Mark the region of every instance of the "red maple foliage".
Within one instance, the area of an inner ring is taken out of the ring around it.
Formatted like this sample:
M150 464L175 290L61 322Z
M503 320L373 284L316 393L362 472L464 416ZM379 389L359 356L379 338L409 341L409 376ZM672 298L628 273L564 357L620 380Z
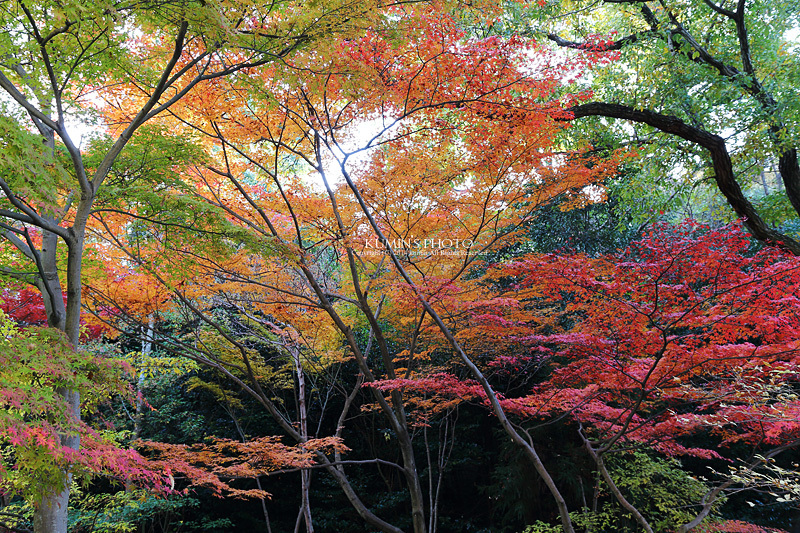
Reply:
M756 249L738 225L713 230L689 221L678 227L656 226L647 236L619 253L597 257L534 255L494 266L483 280L493 288L485 299L461 303L471 318L458 335L498 379L510 376L534 385L507 391L502 407L521 418L539 420L563 416L579 425L599 448L645 446L668 455L690 455L703 458L720 458L725 446L738 442L765 447L784 446L800 440L800 401L795 391L800 377L800 295L800 260L773 248ZM435 374L373 383L379 388L466 399L484 398L479 388L440 370ZM689 444L686 437L703 434L717 444L700 448Z
M0 297L0 309L15 322L22 326L47 326L47 317L43 299L41 293L36 289L26 287L20 289L6 288ZM85 315L82 319L82 331L81 340L85 341L100 338L109 328ZM67 296L63 296L65 303Z
M717 450L686 447L680 438L699 433L715 436L721 445L742 441L778 447L800 438L800 402L794 392L800 370L800 319L796 312L800 303L796 289L800 276L800 260L771 248L751 251L751 242L738 226L713 230L688 223L676 228L661 226L620 254L607 257L531 257L499 268L495 273L514 280L514 289L506 293L535 298L522 304L533 313L537 302L557 303L558 323L569 324L560 331L535 332L517 339L531 348L509 364L518 365L532 357L547 365L551 373L526 396L506 400L507 408L522 415L539 417L567 413L598 441L645 444L666 454L689 454L707 458L719 456Z
M800 295L800 259L776 249L756 247L739 225L713 229L689 221L677 227L660 225L623 251L596 257L584 255L532 255L491 267L484 279L484 295L461 303L459 338L494 378L503 409L525 423L558 420L577 428L598 468L604 469L602 456L610 451L642 447L672 456L687 455L703 459L725 459L727 447L735 443L752 447L756 453L773 453L800 444L800 401L796 392L800 376ZM414 405L433 410L417 399L439 397L452 401L487 401L483 391L472 382L456 379L457 367L447 374L439 368L432 374L420 369L406 379L388 380L371 384L385 391L402 390ZM713 531L766 531L750 524L728 522ZM736 482L733 478L721 482L722 489ZM455 308L455 296L448 303Z

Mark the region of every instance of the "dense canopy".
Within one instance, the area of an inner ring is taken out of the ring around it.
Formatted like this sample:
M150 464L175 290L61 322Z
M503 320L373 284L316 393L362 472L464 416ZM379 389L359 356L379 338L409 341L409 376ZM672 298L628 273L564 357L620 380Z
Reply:
M795 0L560 1L376 1L118 0L13 0L0 5L0 488L0 531L39 533L214 531L397 532L768 532L800 529L798 454L800 439L800 169L798 165L800 8Z

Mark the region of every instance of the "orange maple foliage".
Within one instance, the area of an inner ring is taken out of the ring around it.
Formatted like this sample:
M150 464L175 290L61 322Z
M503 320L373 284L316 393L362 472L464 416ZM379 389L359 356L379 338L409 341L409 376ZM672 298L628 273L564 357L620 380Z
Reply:
M246 498L266 498L270 495L261 489L241 489L231 485L238 480L252 480L273 474L277 471L306 469L315 466L314 452L318 451L330 453L334 451L341 453L350 451L339 439L330 437L306 441L302 447L282 445L277 437L261 437L244 442L213 438L210 443L190 445L161 443L152 441L139 441L136 446L147 453L151 464L162 467L171 478L173 485L183 477L190 487L201 487L209 489L218 497Z
M326 314L297 266L297 260L311 264L325 290L342 306L357 299L354 276L370 280L367 300L374 306L380 301L394 312L419 310L387 261L383 245L363 218L362 209L369 210L426 295L439 301L482 255L512 241L535 207L567 192L588 199L584 188L612 174L619 159L601 161L567 156L557 143L557 133L567 126L555 91L564 76L573 75L577 66L520 37L475 39L467 36L454 18L435 5L393 7L389 19L353 36L314 47L280 64L247 72L247 76L215 80L188 94L175 108L169 127L200 137L214 163L186 171L183 180L233 224L241 226L261 240L261 251L248 245L231 254L198 254L193 242L162 242L150 252L135 251L139 262L160 267L187 257L185 295L197 301L211 289L250 306L252 310L303 331ZM367 204L361 206L340 174L349 175ZM350 253L359 267L346 264ZM121 109L110 110L111 121Z
M568 125L558 92L561 82L581 68L523 38L477 38L467 35L457 19L437 3L396 5L368 29L306 48L285 61L202 85L172 107L172 117L161 121L168 130L194 136L205 151L205 160L183 170L183 189L164 190L165 197L197 210L200 200L219 223L197 239L166 239L156 229L146 247L119 233L113 240L135 264L172 291L183 306L197 312L225 343L209 342L205 330L180 346L193 357L217 369L262 402L295 438L297 432L270 407L271 398L261 390L269 373L252 339L272 344L277 336L321 367L353 357L361 374L355 382L423 378L451 355L419 301L422 295L448 320L456 320L454 305L483 292L475 280L464 279L484 258L516 240L535 208L568 193L578 203L591 200L586 189L613 174L622 155L600 160L564 151L558 136ZM368 391L398 437L405 466L417 473L402 388L388 390L388 399L374 386ZM413 421L423 426L448 409L443 394L409 396L425 414ZM421 490L417 474L407 476L417 530L422 530ZM236 318L241 337L215 319L220 308ZM390 247L411 277L406 280L390 259ZM109 121L126 114L123 104L109 111ZM136 217L136 205L131 205L130 226ZM118 95L136 91L119 85ZM125 215L120 216L117 227L126 228ZM187 224L186 235L199 228Z

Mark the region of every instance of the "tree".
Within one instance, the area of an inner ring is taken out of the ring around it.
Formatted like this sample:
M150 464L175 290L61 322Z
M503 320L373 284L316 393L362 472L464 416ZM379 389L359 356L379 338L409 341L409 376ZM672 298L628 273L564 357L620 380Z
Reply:
M795 126L798 111L796 90L797 56L788 34L799 26L797 2L741 2L734 3L705 1L680 1L658 4L647 2L611 1L592 6L576 4L574 14L544 30L555 45L590 55L609 53L620 55L620 60L612 67L595 75L595 101L573 106L574 118L594 116L628 120L687 141L704 153L703 164L710 169L702 174L710 176L735 214L760 241L783 246L797 255L800 249L792 233L772 228L764 220L765 213L746 192L748 186L757 176L764 180L764 168L777 161L777 174L782 184L772 196L796 216L800 213L800 169L797 156L798 131ZM647 130L630 139L645 151L660 144ZM700 159L693 153L680 164L690 180ZM665 160L681 150L671 143L657 155ZM651 177L659 187L670 179L661 174Z
M168 491L166 474L158 466L150 463L134 451L118 448L113 438L101 430L97 430L76 416L59 391L66 388L77 391L85 398L84 407L91 409L117 395L130 399L125 376L126 367L117 360L74 349L62 332L53 328L35 327L21 330L5 313L0 312L1 329L0 352L2 358L0 376L0 440L3 446L1 491L8 497L21 496L31 506L54 489L63 490L66 479L86 480L96 475L103 475L123 483L137 483L150 490ZM79 451L62 444L61 435L78 435L84 443ZM11 521L13 514L3 514ZM64 478L64 472L69 472L69 478Z
M43 295L48 324L65 332L72 345L79 345L82 272L86 230L93 205L117 159L142 125L166 110L201 82L229 75L279 59L330 31L332 22L355 15L349 7L344 15L337 4L297 10L290 2L279 9L221 2L94 2L8 2L0 10L3 31L0 85L7 95L0 126L3 145L1 188L3 192L2 237L16 251L4 253L4 274L37 287ZM112 129L114 140L88 160L71 133L74 121L91 120L95 90L117 84L120 78L135 86L139 97L128 103ZM37 507L35 526L36 532L65 532L69 482L43 496ZM75 390L61 389L75 417L79 417L80 399ZM63 444L77 451L80 442L76 434L63 434ZM371 8L365 3L357 12L364 13Z
M747 460L736 475L721 477L696 506L696 515L677 529L685 532L701 523L729 488L738 486L764 464L763 457L771 457L800 444L796 413L799 406L792 383L798 370L797 315L798 259L769 248L755 249L738 228L712 230L687 223L680 227L661 226L620 254L591 258L579 255L569 257L535 256L497 266L488 279L503 283L496 299L479 306L470 338L488 338L512 349L489 363L502 372L518 372L524 367L537 370L542 378L526 392L502 399L506 411L534 421L563 416L575 426L590 457L620 505L632 514L646 532L654 530L649 521L624 495L606 467L608 457L641 447L669 456L685 455L708 460L720 458L727 446L749 444L763 459ZM688 444L701 434L709 444L702 446ZM470 395L470 385L449 388Z
M555 134L566 126L555 119L565 117L553 95L561 79L580 65L564 62L522 38L469 40L445 5L427 6L397 6L360 35L329 43L328 50L313 50L254 74L247 83L230 79L207 84L172 110L171 129L186 128L203 137L211 164L193 169L185 177L192 187L174 190L175 198L201 199L251 234L230 253L198 254L193 242L163 241L141 253L134 235L105 234L144 269L157 262L168 275L150 271L173 289L185 307L200 313L206 328L213 328L238 355L237 361L221 357L201 342L177 343L173 347L222 372L264 405L294 440L305 440L264 389L260 358L247 338L235 334L213 314L221 305L283 332L296 332L303 350L314 353L303 336L322 327L353 356L362 375L346 393L340 420L345 421L361 380L396 379L416 371L414 337L433 320L450 346L481 380L481 376L445 323L445 296L482 253L514 239L533 207L567 192L579 197L587 186L614 170L617 160L604 161L564 157L555 144ZM428 529L426 504L403 395L397 390L385 396L374 386L367 391L386 418L403 460L395 466L405 479L414 531ZM338 458L318 457L369 526L394 533L399 528L374 515L354 491ZM495 400L495 412L511 437L529 453L558 500L560 493L528 441L516 432ZM192 279L183 284L171 273L184 271L183 260L192 265ZM396 323L393 314L415 313L416 327ZM376 131L363 140L355 136L356 129L373 122ZM308 173L321 182L322 192L296 176ZM537 68L532 72L527 65L533 55Z

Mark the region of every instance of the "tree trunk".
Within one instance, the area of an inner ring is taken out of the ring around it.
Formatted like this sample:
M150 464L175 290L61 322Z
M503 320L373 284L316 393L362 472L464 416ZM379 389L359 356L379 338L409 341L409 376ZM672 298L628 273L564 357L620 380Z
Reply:
M59 282L57 292L49 289L58 284L58 276L51 276L51 272L42 272L42 280L49 290L42 297L50 300L50 308L54 314L48 317L48 324L57 324L65 332L70 343L78 350L80 339L81 279L82 257L85 225L92 199L84 199L78 209L75 223L72 228L72 238L65 241L68 247L66 284L67 288L67 301L65 307ZM34 533L68 533L68 504L72 477L68 472L64 472L63 487L52 487L51 491L41 497L34 512ZM79 391L62 389L57 392L63 397L69 412L77 421L81 420ZM76 450L80 449L80 435L64 434L60 435L61 446ZM42 261L43 265L56 265L56 238L49 241L48 257ZM62 318L57 314L60 309L66 310Z
M421 304L472 376L479 384L485 393L487 402L510 440L522 449L527 458L532 462L537 472L542 478L556 503L565 533L575 533L566 502L533 445L518 432L507 416L493 388L483 373L465 352L453 333L422 293L400 261L390 243L380 228L360 191L356 185L346 167L346 161L341 161L340 169L347 185L353 194L375 235L384 245L394 267L413 292L417 300ZM414 520L415 532L424 531L425 525L423 516L418 517L415 511ZM418 476L416 476L416 487L422 494ZM414 490L411 490L412 506L414 505ZM409 472L407 463L405 472ZM409 488L413 486L409 479ZM410 457L413 461L413 452ZM401 450L405 451L401 445Z
M297 395L298 393L298 413L299 417L301 438L305 441L309 438L307 423L306 388L303 367L299 350L297 347L292 345L289 349L294 363L298 384ZM301 506L295 531L298 532L301 519L305 522L306 529L306 533L314 533L313 521L311 516L309 495L311 478L311 474L310 470L301 470Z
M68 533L68 504L72 477L65 472L64 487L59 491L54 487L52 492L45 494L37 504L34 514L34 533ZM77 391L59 390L59 394L63 396L72 414L78 418L80 417L80 398ZM61 446L77 450L80 444L80 436L66 434L60 436Z
M40 255L39 278L37 285L41 292L44 304L48 326L66 332L67 316L61 284L57 269L58 236L51 232L42 229L42 247ZM36 505L34 512L34 533L66 533L68 518L67 511L71 480L71 476L65 474L64 487L53 487L51 491L43 495ZM80 398L76 391L61 390L57 391L67 404L69 412L80 419ZM74 449L78 448L80 441L78 435L60 435L61 445Z
M144 401L142 391L146 381L144 370L140 368L137 380L137 384L136 411L134 421L134 431L133 440L137 439L141 436L144 406ZM152 313L148 315L148 321L147 325L144 329L141 345L141 349L142 361L152 353L152 349L154 338L155 315Z

